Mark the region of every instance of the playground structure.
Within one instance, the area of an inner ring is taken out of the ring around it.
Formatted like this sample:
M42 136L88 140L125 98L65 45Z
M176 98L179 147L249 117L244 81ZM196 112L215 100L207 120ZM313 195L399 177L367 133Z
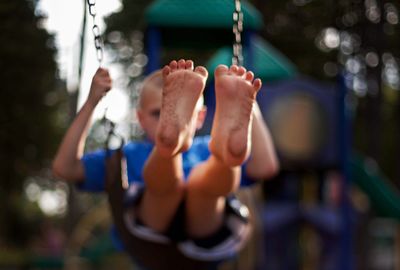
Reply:
M293 79L278 82L268 86L260 93L259 102L264 109L264 115L274 135L281 162L281 173L277 178L264 186L266 201L262 216L264 226L266 263L270 269L293 269L301 265L303 269L364 269L374 261L371 250L365 252L372 256L362 255L355 251L362 249L359 241L367 245L365 232L360 229L369 221L366 217L368 210L357 205L354 191L355 187L361 190L378 216L398 219L399 209L399 194L380 173L378 167L368 158L355 154L350 147L350 115L344 104L344 90L340 84L326 84L300 76ZM303 254L311 253L307 249L314 249L318 246L318 258L300 257L294 250L304 249ZM392 245L393 258L398 250L398 242ZM395 231L391 241L397 242ZM382 269L377 262L374 269ZM393 262L393 267L398 267L398 262ZM282 242L289 244L282 248ZM299 239L300 244L292 240ZM347 195L349 200L343 200ZM347 184L344 178L348 178ZM364 262L370 260L369 264Z
M260 211L265 248L256 255L263 257L258 269L313 269L309 267L317 265L324 269L356 269L357 265L354 255L354 230L358 216L350 202L350 189L353 184L359 186L367 196L379 216L400 219L400 195L384 178L376 167L365 157L353 155L350 146L350 118L344 102L346 90L340 82L336 85L327 85L299 76L294 65L264 40L257 36L256 31L262 27L261 15L250 5L244 3L243 9L245 25L244 44L245 66L253 69L268 85L260 92L259 101L266 119L271 126L282 164L282 173L274 180L264 186L267 202ZM149 58L148 72L158 69L161 65L164 51L175 47L208 50L220 49L205 64L208 70L213 70L217 64L231 64L231 49L227 46L231 45L231 13L232 1L220 1L220 7L205 1L164 0L154 2L147 11L146 18L149 26L147 34L147 51ZM310 246L322 248L319 257L315 259L304 251L308 248L297 244L302 241L311 242ZM213 89L209 87L206 91L206 102L211 115L214 107ZM318 237L322 238L322 244L315 244ZM206 13L208 20L203 20ZM283 121L288 126L280 125ZM108 248L103 252L111 252Z

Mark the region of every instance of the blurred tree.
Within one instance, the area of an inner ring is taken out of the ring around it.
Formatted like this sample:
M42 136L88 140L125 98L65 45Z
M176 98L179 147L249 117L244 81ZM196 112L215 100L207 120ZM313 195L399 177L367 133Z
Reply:
M130 98L131 107L135 108L138 95L139 83L143 76L147 62L147 57L144 51L144 33L146 26L144 18L145 9L152 1L140 0L131 1L129 0L121 0L122 9L111 14L105 19L106 27L103 33L107 52L111 54L111 61L116 65L120 67L121 75L119 78L114 78L113 83L118 87L125 90ZM141 132L137 125L133 116L130 116L132 120L117 126L117 130L122 126L127 125L121 129L129 130L129 138L137 138L141 136ZM95 126L91 142L101 139L102 128L101 123ZM96 139L96 134L101 136Z
M140 59L144 49L143 42L143 35L146 25L144 19L144 13L146 8L151 2L143 0L136 1L122 0L121 3L123 7L121 10L116 12L105 18L106 28L104 32L105 37L105 43L114 55L114 61L123 64L126 69L132 69L132 63L137 62L144 61ZM137 77L142 74L138 70L127 71L129 77ZM138 66L143 65L141 62Z
M400 5L398 1L388 0L381 1L373 0L335 0L325 1L303 0L272 0L268 1L254 0L255 4L264 15L264 19L266 26L262 35L291 59L304 74L326 80L335 80L339 71L344 70L348 76L347 85L353 95L354 115L353 142L355 149L375 158L386 174L400 186L400 174L399 159L400 142L396 137L400 130L399 111L400 99L400 68L400 35L399 12Z
M336 63L336 53L330 48L325 46L323 50L318 49L318 37L325 29L335 26L335 20L337 11L335 1L301 1L289 0L284 1L272 0L270 1L254 1L257 8L261 11L264 16L265 27L261 34L265 38L294 62L302 73L319 78L324 77L323 68L326 62Z
M10 245L23 245L28 239L29 233L35 229L33 224L25 222L30 222L25 210L23 191L23 184L28 176L42 174L50 165L49 161L54 154L55 148L60 139L62 129L65 125L65 120L59 110L61 104L66 98L64 86L58 78L55 56L56 52L52 37L43 27L43 18L35 12L35 1L23 0L16 0L12 1L0 1L0 75L2 86L0 104L0 220L5 221L0 223L0 242L4 241Z
M124 36L129 37L134 30L143 29L145 25L144 16L144 11L147 6L151 3L151 1L141 0L129 1L131 0L120 0L123 7L121 10L116 12L112 14L105 20L107 26L106 33L109 33L115 31L121 32Z

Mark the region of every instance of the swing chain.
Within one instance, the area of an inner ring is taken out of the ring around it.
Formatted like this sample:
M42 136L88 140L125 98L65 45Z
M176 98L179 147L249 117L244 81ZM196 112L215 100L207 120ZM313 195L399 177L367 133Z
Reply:
M241 4L240 0L234 0L234 3L235 9L233 13L233 32L234 36L233 51L232 64L242 66L243 64L242 45L241 34L243 30L243 14L241 10Z
M87 1L89 12L93 19L93 23L92 32L94 36L94 43L96 50L96 54L99 65L101 65L103 58L103 43L100 32L100 29L96 23L96 14L97 14L95 6L96 4L96 0L87 0Z
M95 46L97 59L99 63L99 66L101 66L103 58L103 41L101 37L100 29L96 22L96 14L97 16L96 7L96 0L87 0L88 7L89 13L92 16L93 22L92 32L94 37L94 44ZM124 142L124 138L115 133L115 123L106 117L107 112L107 108L106 106L103 116L101 120L102 124L105 128L107 133L107 137L105 143L105 149L109 149L109 143L112 136L120 137L122 146Z

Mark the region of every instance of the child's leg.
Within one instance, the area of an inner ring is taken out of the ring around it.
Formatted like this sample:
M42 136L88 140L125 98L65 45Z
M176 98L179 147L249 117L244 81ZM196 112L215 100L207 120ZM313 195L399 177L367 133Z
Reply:
M191 236L200 238L209 235L214 232L222 225L225 208L225 200L226 196L236 190L238 186L240 178L240 166L230 167L226 165L214 156L211 156L207 161L194 168L190 174L187 186L186 206L187 230Z
M250 151L250 140L252 110L256 95L261 86L261 81L257 79L253 81L254 75L241 67L233 66L229 69L225 66L220 66L215 70L216 111L212 128L210 145L211 157L192 171L187 188L187 221L189 233L195 237L206 236L214 232L221 226L225 207L225 197L237 189L240 181L240 166L248 156Z
M157 231L161 232L165 231L170 223L183 196L184 190L181 152L190 147L194 133L195 123L194 111L198 100L204 89L207 72L203 67L197 67L193 71L193 62L181 60L179 62L173 61L163 69L163 75L164 85L161 112L156 137L156 141L155 146L147 161L143 171L146 187L143 199L139 208L139 216L146 225Z

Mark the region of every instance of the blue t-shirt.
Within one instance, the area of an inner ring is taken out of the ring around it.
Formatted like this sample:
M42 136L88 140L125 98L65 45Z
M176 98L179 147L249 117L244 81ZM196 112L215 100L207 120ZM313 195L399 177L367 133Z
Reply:
M103 149L85 154L82 158L85 172L85 180L77 185L81 191L94 192L101 192L105 190L105 166L106 150ZM123 147L123 151L127 164L127 168L128 182L131 183L135 182L144 184L142 172L144 165L152 150L154 145L147 141L136 141L134 142L130 142ZM185 180L193 167L207 159L210 155L208 146L210 138L209 136L194 137L193 143L189 150L182 154L183 172L184 170ZM114 246L119 250L125 250L114 225L112 226L111 231L111 235ZM242 170L241 186L248 186L255 182L248 177L247 178L244 167Z
M106 150L99 150L85 154L82 158L82 161L84 165L85 175L85 180L77 186L83 191L94 192L100 192L105 190L105 166ZM144 184L142 172L144 165L152 150L153 144L147 141L136 141L134 142L130 142L123 147L123 151L127 164L128 183L136 182ZM208 146L210 138L209 136L199 136L194 138L193 143L189 150L182 154L184 176L185 174L185 180L193 167L207 159L210 155ZM250 185L254 182L246 176L244 168L242 171L241 186L246 186Z

